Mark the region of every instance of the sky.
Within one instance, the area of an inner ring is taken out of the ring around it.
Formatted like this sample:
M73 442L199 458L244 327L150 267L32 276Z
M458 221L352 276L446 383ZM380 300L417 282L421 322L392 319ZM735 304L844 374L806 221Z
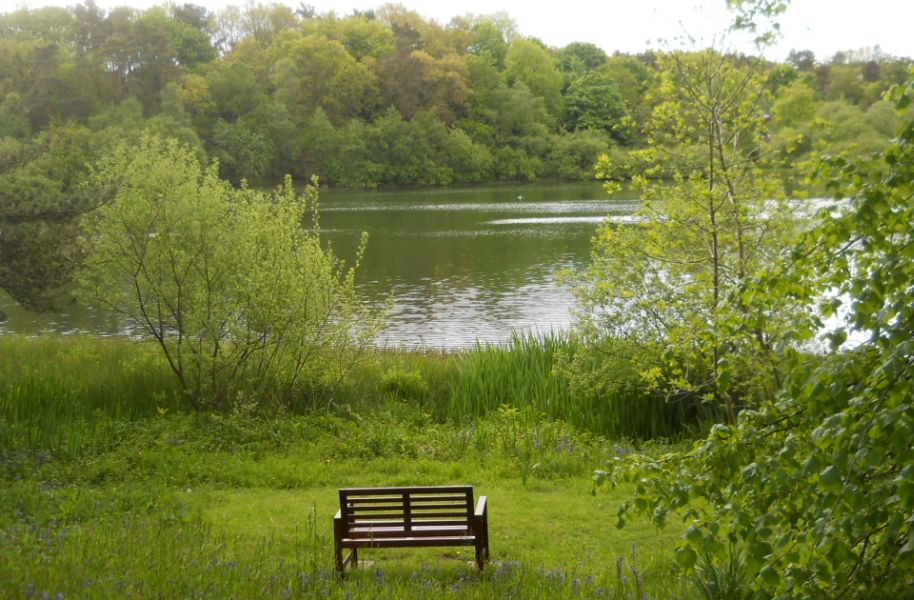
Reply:
M568 0L552 2L529 0L462 0L453 3L439 0L400 0L400 4L445 25L454 16L468 14L491 14L503 10L516 21L520 35L537 37L548 45L560 47L574 41L592 42L610 53L617 51L632 53L662 47L658 39L673 45L686 33L705 43L716 40L729 22L724 0ZM792 0L785 14L779 18L783 35L780 43L764 52L769 59L784 60L790 49L812 50L820 61L829 58L839 51L879 46L882 51L891 55L914 57L914 36L911 29L914 18L914 0ZM367 10L383 4L381 0L304 0L320 13L333 11L340 15L350 14L353 9ZM74 0L0 0L0 8L4 12L25 6L33 8L48 5L68 6ZM162 0L96 0L96 5L107 8L121 4L142 8L162 3ZM216 10L228 4L243 5L246 0L175 0L178 4L187 1ZM751 46L731 41L726 44L730 49L748 51ZM299 0L280 0L280 2L295 7ZM273 0L258 0L267 4Z

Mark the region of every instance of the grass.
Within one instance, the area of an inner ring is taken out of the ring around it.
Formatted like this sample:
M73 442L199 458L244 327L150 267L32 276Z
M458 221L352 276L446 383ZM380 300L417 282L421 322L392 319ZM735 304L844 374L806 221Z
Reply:
M130 420L152 416L159 410L179 410L181 406L180 390L155 346L122 339L99 339L77 336L70 337L54 336L27 338L19 336L0 336L0 450L21 447L48 450L58 454L71 454L102 437L112 421Z
M539 337L514 335L506 345L480 345L459 359L452 386L447 415L456 420L476 418L490 413L505 405L537 415L564 420L579 427L608 437L647 439L678 435L684 426L683 415L660 394L646 391L642 382L637 380L626 386L619 386L614 392L601 395L574 389L568 380L555 369L560 356L572 356L577 350L576 343L557 335Z
M172 376L152 345L121 340L0 337L0 597L189 597L470 598L616 598L683 597L691 593L671 562L673 538L644 521L615 529L615 513L628 490L591 495L591 474L613 454L632 445L606 436L590 412L606 411L609 405L575 399L551 371L561 340L516 340L505 348L481 347L466 354L379 352L359 367L332 396L318 389L293 414L267 415L246 411L200 415L188 413ZM465 550L450 549L366 551L360 556L373 562L339 580L332 574L331 519L339 486L446 484L470 483L489 498L493 563L477 575Z
M565 378L554 371L558 355L575 351L571 342L550 335L542 339L518 336L505 346L479 346L464 353L373 351L338 388L305 390L290 409L297 414L330 408L347 408L358 413L372 413L392 401L404 401L421 407L439 422L468 423L506 407L517 409L526 421L536 421L544 417L565 422L606 437L644 439L677 436L684 426L683 415L658 395L642 392L638 381L612 395L603 396L574 393ZM0 449L26 448L47 450L59 455L75 453L108 436L112 422L142 419L162 413L188 410L175 379L154 343L125 340L53 336L44 337L0 336Z
M4 454L0 500L0 545L6 550L0 569L0 597L83 596L254 597L439 597L444 593L466 598L640 597L641 593L665 597L681 588L670 561L673 538L644 521L617 531L613 515L626 490L592 496L589 475L616 447L607 441L546 420L530 431L513 432L509 413L478 420L474 432L432 422L413 407L400 405L370 421L351 413L313 415L272 420L232 416L164 415L119 425L105 446L72 458L55 458L39 453L16 452ZM480 575L471 567L472 553L454 548L364 551L362 557L373 562L338 582L332 573L331 521L338 487L356 485L445 484L470 483L489 498L493 564ZM553 428L552 442L534 448L539 467L523 478L517 468L516 438L544 431Z

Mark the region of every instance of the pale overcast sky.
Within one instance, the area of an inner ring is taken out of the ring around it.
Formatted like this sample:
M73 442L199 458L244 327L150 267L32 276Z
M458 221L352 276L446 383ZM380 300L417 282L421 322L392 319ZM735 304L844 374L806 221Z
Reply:
M673 40L685 33L704 40L710 40L727 25L728 19L724 0L567 0L559 2L527 0L463 0L459 2L420 0L401 0L401 4L445 25L453 16L469 13L488 14L505 11L515 20L522 35L537 37L549 45L559 47L573 41L592 42L608 51L638 52L649 47L658 47L657 39ZM914 35L910 32L914 19L914 0L793 0L780 20L784 39L765 54L771 59L783 59L790 49L810 49L821 60L840 50L854 50L878 45L885 53L914 57ZM321 13L331 11L344 16L354 9L364 10L375 8L383 3L376 0L305 0ZM73 4L72 0L0 0L0 7L5 12L22 6L37 7L51 4L64 6ZM156 0L95 0L100 7L126 5L143 8L162 3ZM227 4L242 4L246 1L188 0L216 11ZM285 5L298 6L298 0L281 0Z

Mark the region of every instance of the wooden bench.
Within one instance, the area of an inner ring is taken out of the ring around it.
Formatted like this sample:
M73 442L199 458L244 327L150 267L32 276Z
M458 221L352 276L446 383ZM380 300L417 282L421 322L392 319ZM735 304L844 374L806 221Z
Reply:
M419 487L350 488L339 490L340 508L334 518L335 562L338 573L342 574L346 566L358 564L358 548L474 546L477 568L482 569L489 554L486 497L480 496L474 512L472 486L432 486ZM351 549L344 559L344 549Z

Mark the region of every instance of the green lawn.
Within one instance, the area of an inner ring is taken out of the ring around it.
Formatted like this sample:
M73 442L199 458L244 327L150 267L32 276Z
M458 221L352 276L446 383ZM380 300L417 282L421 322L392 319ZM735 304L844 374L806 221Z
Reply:
M597 407L568 405L562 421L530 404L530 395L554 396L545 354L519 372L519 362L529 362L521 344L503 355L485 348L466 355L380 353L351 377L332 403L322 400L302 415L257 416L258 411L199 415L187 414L176 385L154 346L120 339L0 336L0 598L84 597L247 598L317 597L342 598L459 597L464 598L683 597L688 587L672 565L674 533L657 531L649 522L629 522L623 530L615 528L617 506L628 496L624 488L592 495L591 474L618 450L631 448L566 423L583 421L574 415ZM453 548L361 551L364 564L340 581L333 572L331 525L339 487L457 484L471 484L489 499L492 562L480 576L471 565L472 552ZM467 395L500 398L503 403L483 411L473 407L452 415L447 404L466 379L501 383L493 390L469 389ZM526 376L541 383L514 398L510 393Z
M615 512L626 490L591 495L590 472L614 446L549 421L521 430L508 414L461 427L433 423L407 409L369 419L346 415L260 420L225 417L168 416L112 425L93 449L68 458L33 452L7 452L2 463L4 484L0 496L0 543L6 556L0 563L0 595L7 597L123 597L342 597L508 597L529 598L679 596L683 587L671 563L673 535L645 522L630 523L622 530L615 528ZM480 576L473 570L471 550L454 548L368 550L359 554L364 564L340 581L333 575L331 522L340 486L470 483L489 500L492 562ZM531 457L519 451L530 437L537 441ZM537 461L523 477L522 463Z

